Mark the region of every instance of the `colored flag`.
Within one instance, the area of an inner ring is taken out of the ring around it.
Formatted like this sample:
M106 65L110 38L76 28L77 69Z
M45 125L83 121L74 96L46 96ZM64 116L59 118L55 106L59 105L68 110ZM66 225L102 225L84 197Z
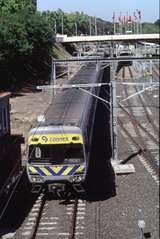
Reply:
M120 14L118 18L119 22L121 22L122 24L122 20L121 11Z
M135 11L133 14L134 18L134 20L137 20L137 16Z
M138 11L139 19L140 21L141 19L141 11Z
M128 22L132 22L132 16L129 16Z

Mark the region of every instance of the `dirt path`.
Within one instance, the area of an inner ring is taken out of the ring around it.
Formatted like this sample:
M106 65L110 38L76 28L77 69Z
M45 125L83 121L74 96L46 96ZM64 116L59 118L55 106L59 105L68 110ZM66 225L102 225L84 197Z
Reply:
M28 132L30 128L34 126L36 123L37 116L43 114L44 112L47 108L51 99L51 94L48 92L36 92L32 93L22 93L10 99L11 107L11 132L13 135L16 134L22 134L25 139L25 143L26 141ZM26 147L26 142L24 146L23 144L22 147L22 153L23 155Z
M30 129L31 128L37 124L37 116L39 115L43 115L46 109L47 109L52 98L52 94L51 91L35 92L24 92L26 90L22 90L24 91L19 93L10 98L11 110L11 132L14 136L14 134L18 134L22 135L25 139L25 145L22 145L22 154L24 155L25 153L27 136ZM70 69L70 79L75 75L79 68L80 67L76 64L69 67L71 68ZM56 84L61 83L59 84L65 83L63 82L68 83L67 75L63 78L61 78L57 79Z

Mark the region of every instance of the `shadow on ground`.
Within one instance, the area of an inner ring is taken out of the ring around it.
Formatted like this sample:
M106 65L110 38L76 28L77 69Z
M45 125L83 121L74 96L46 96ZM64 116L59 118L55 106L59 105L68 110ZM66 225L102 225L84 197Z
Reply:
M114 171L111 164L112 150L111 146L110 123L110 112L108 106L104 105L102 101L98 101L97 108L94 125L92 145L90 162L89 167L88 176L86 182L86 200L93 201L101 200L105 200L116 195L115 178ZM105 91L101 88L100 97L104 98L108 101L110 101L110 90L108 86L105 87ZM107 69L104 75L103 82L109 79L109 69Z
M15 232L21 225L27 216L31 209L34 204L35 200L36 200L38 195L32 194L31 192L31 188L25 173L22 179L16 192L6 212L3 216L0 221L0 237L5 234Z

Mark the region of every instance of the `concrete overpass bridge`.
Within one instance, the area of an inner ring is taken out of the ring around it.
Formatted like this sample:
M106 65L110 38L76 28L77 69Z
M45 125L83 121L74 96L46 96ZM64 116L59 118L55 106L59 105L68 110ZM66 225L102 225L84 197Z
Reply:
M114 42L133 43L141 41L155 43L160 43L160 35L158 34L139 34L113 35L107 35L89 36L75 36L69 37L66 35L58 35L57 33L56 38L56 42L65 43L73 43L90 42L103 42L105 41L110 42Z

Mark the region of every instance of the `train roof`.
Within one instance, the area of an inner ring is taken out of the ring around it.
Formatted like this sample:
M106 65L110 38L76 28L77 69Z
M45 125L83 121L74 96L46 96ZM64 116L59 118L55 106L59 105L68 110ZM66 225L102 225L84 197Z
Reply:
M81 134L81 132L80 128L79 128L75 126L68 126L65 125L61 126L43 126L36 128L31 129L29 133L31 135L46 134L61 134L63 133L68 134Z
M41 126L51 126L66 125L75 126L79 127L83 119L86 114L84 113L88 110L89 104L90 106L89 101L93 100L91 96L90 95L79 90L74 88L75 89L62 89L61 93L57 94L56 96L45 113L45 122L41 124L43 125ZM87 67L82 67L79 71L72 79L69 84L79 84L90 83L94 83L98 81L99 75L101 73L97 73L96 68L96 67L92 65L88 65ZM94 90L96 89L92 89L92 91Z

